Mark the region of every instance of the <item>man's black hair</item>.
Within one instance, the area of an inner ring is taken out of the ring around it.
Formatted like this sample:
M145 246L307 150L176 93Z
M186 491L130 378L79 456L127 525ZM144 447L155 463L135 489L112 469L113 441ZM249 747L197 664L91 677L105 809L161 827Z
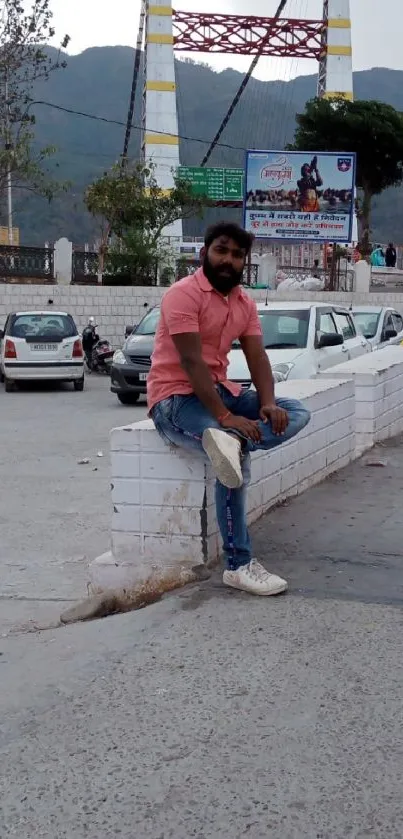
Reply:
M250 252L254 236L236 223L223 221L210 226L206 231L204 239L205 247L208 249L214 240L218 239L219 237L224 236L233 240L244 250L247 255Z

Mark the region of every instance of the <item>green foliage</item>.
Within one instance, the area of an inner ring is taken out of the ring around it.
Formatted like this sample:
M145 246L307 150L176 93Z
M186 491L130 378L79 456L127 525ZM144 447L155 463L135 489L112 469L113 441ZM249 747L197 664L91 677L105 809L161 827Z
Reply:
M89 213L100 218L103 240L112 239L112 245L106 249L105 270L115 273L130 275L135 281L138 276L153 277L157 266L168 268L174 258L164 242L163 230L177 220L197 215L201 215L206 204L206 199L193 196L190 190L190 185L174 176L174 188L168 192L159 187L155 175L155 166L151 163L137 163L129 166L115 166L110 172L106 173L86 190L85 199Z
M403 180L403 116L391 106L377 101L356 100L352 102L341 99L331 100L314 98L306 104L305 112L297 115L297 127L293 144L291 148L299 150L336 151L356 152L357 156L356 185L361 192L357 208L357 215L361 230L361 239L367 251L369 238L372 198L390 187L400 185Z
M40 44L45 44L54 37L50 0L31 0L28 6L17 0L3 0L0 22L0 86L2 93L0 100L0 196L6 188L8 171L12 174L14 187L28 189L51 199L58 187L47 170L48 161L56 151L50 143L39 149L34 149L35 129L35 116L32 112L33 92L37 84L46 81L54 70L67 66L60 51L48 53ZM66 35L61 44L61 49L67 46L69 39Z
M122 275L130 280L132 284L152 284L156 277L159 266L164 257L169 255L159 242L148 236L144 236L140 231L132 230L126 230L120 239L113 240L112 245L107 249L104 267L105 274Z
M155 166L151 163L138 163L125 167L115 166L110 172L106 173L86 190L85 199L89 212L106 220L109 226L110 232L120 237L127 231L140 231L145 242L156 243L163 229L179 219L201 214L206 204L206 199L193 196L187 183L174 176L174 188L168 192L163 190L158 184L155 175Z

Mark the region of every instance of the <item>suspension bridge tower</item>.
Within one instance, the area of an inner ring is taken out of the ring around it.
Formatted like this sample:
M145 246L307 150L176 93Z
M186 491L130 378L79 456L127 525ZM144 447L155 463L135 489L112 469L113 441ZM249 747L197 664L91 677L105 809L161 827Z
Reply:
M326 24L322 36L322 42L323 50L320 58L318 78L318 95L328 98L342 97L351 100L353 99L352 48L350 11L350 0L324 0L323 13L323 19Z
M224 53L256 57L264 56L308 58L318 61L318 95L329 98L342 97L352 100L353 96L352 53L350 11L350 0L324 0L321 20L273 18L174 11L170 0L143 0L142 19L145 25L142 148L144 159L154 161L157 182L166 191L173 187L173 172L180 165L174 51L215 54ZM182 222L178 221L165 231L167 236L182 237Z

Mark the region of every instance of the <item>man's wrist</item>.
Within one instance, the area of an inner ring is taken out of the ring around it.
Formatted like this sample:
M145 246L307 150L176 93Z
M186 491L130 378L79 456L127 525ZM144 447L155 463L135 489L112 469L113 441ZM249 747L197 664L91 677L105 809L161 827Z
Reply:
M225 410L225 411L218 416L217 415L217 420L220 425L223 425L224 422L231 417L231 413L229 410Z
M269 396L263 396L263 397L258 393L260 403L261 407L267 406L271 406L275 405L275 398L274 394Z

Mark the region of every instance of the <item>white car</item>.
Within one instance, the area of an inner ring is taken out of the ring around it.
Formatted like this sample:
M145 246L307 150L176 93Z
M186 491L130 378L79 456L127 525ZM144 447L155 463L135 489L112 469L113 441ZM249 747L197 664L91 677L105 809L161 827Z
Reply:
M371 351L372 347L357 327L352 312L342 307L330 304L295 301L273 303L257 306L263 333L263 339L272 367L275 380L300 379L314 377L317 373ZM245 357L237 341L229 355L228 379L242 383L246 387L250 385L250 376Z
M5 387L6 392L12 392L16 382L30 380L56 380L66 382L72 382L76 391L82 391L84 386L84 356L81 338L71 315L64 312L47 311L13 312L7 317L4 329L0 331L0 375Z
M378 350L388 346L401 344L403 340L403 317L394 309L389 307L371 306L355 306L353 310L355 320L364 335L371 344L374 350Z

